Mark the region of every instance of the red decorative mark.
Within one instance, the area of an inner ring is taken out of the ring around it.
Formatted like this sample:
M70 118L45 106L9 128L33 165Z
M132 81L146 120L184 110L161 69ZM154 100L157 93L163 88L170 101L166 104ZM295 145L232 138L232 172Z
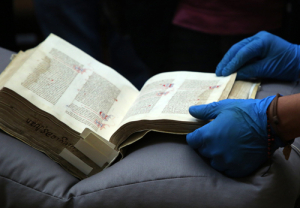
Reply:
M160 92L156 94L156 95L160 97L168 94L170 92Z
M106 115L104 112L100 111L99 114L102 119L106 121L108 121L111 117L111 115Z
M213 89L218 88L222 85L217 85L213 86L209 86L209 89Z
M85 69L79 66L74 65L73 68L77 73L81 73L82 74L88 70L86 69Z
M96 120L94 122L96 125L100 130L105 129L106 126L110 126L106 124L104 124L100 121Z
M165 84L161 84L163 88L164 88L168 89L173 87L175 85L172 83L169 83Z

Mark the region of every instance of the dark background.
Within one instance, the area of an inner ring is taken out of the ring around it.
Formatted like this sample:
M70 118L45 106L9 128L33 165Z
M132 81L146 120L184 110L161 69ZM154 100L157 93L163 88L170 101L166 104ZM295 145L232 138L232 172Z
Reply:
M32 0L1 0L0 3L0 47L2 47L14 51L25 50L34 47L44 39L39 28L34 12L34 6Z

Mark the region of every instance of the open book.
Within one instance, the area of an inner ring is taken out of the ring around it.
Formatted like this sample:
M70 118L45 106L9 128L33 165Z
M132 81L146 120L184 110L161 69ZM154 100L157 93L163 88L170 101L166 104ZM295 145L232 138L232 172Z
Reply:
M150 78L139 92L133 85L114 70L100 63L80 50L55 35L51 35L36 48L17 54L0 77L0 128L18 139L43 152L75 176L82 179L97 173L104 169L117 157L124 147L138 140L151 130L170 133L185 134L193 131L206 123L192 117L188 111L190 105L204 104L228 98L245 98L253 97L257 90L257 85L249 82L235 82L235 74L227 77L217 77L212 73L184 72L170 72L157 75Z

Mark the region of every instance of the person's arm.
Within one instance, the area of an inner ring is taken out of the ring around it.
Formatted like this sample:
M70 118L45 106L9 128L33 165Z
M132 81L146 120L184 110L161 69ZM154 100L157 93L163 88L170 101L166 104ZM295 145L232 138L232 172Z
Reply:
M277 126L278 131L284 140L287 141L295 139L295 138L300 136L300 94L295 94L293 95L279 97L278 102L277 111L277 115L279 120L279 124ZM268 118L271 119L272 113L273 112L268 111Z
M203 156L209 159L212 167L230 177L244 177L252 173L261 165L268 160L268 153L272 153L280 147L283 147L287 144L279 138L278 135L274 134L275 141L272 144L269 151L268 122L268 116L270 121L273 115L269 107L274 104L275 96L270 96L263 99L257 99L239 100L229 99L205 105L194 106L190 107L190 114L199 119L206 120L215 119L202 127L187 135L187 142L191 147L195 149ZM277 114L279 121L277 129L284 140L288 141L300 136L300 94L295 95L279 97L277 107Z

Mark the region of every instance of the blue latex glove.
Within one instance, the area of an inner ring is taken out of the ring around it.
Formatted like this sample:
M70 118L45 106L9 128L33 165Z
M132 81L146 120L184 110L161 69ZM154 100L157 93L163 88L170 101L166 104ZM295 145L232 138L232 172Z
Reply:
M199 119L205 120L214 119L214 120L202 127L187 135L187 142L192 148L197 149L200 154L205 157L210 159L211 165L213 168L231 177L245 177L253 172L268 159L267 115L266 112L269 105L275 96L271 96L261 100L257 99L241 100L243 99L237 100L232 99L224 100L205 105L193 106L189 109L191 115ZM272 151L283 145L279 139L275 140Z
M216 71L216 76L227 76L238 70L237 79L262 78L270 78L282 80L292 81L298 78L300 70L300 61L299 46L288 42L276 36L266 32L260 32L249 38L247 38L232 46L218 65Z

